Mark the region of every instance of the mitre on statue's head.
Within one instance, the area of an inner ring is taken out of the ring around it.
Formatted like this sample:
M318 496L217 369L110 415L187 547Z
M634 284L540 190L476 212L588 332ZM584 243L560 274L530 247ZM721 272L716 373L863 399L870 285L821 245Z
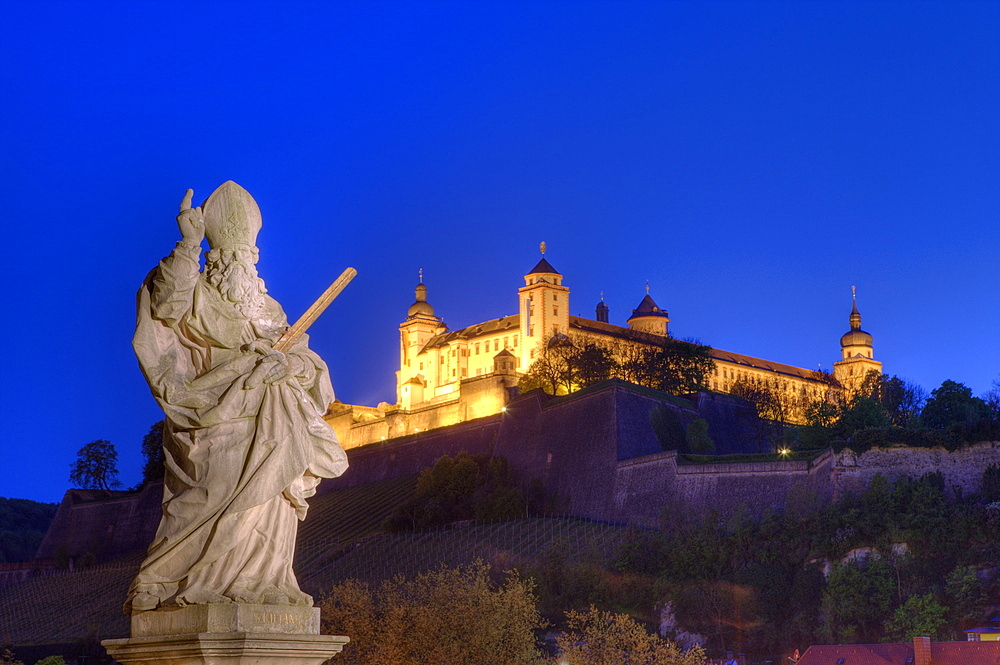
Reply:
M256 237L262 226L262 220L259 208L250 193L233 181L227 181L215 190L204 203L202 207L206 234L210 247L215 248L242 246L255 247Z

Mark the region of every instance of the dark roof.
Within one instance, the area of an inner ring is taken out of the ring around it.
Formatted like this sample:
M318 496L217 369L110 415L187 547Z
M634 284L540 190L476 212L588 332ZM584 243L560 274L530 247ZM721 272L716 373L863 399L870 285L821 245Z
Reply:
M847 665L902 665L915 663L913 643L834 645L811 645L798 661L796 665L835 665L839 661ZM953 641L953 642L931 642L931 660L932 664L995 665L1000 657L1000 642L979 642Z
M532 270L527 274L546 273L561 275L558 271L552 267L546 259L542 257Z
M871 347L873 343L872 335L858 328L849 331L843 335L840 342L842 347L853 346L866 346Z
M660 309L647 292L637 308L634 309L631 318L629 319L644 316L654 316L667 317L668 315L666 311Z
M783 374L820 383L825 383L824 379L819 376L815 371L793 366L717 349L712 349L712 358L718 361L747 366L751 368L761 369L779 374Z
M505 348L498 353L493 357L495 358L506 357L517 357Z
M807 369L761 359L745 355L712 348L711 355L714 360L773 372L820 383L826 383L816 372ZM572 328L652 345L662 344L664 337L642 332L607 323L579 317L570 316L570 327Z
M519 328L519 315L515 314L481 323L457 330L440 334L430 338L421 350L422 352L428 349L443 346L455 340L462 339L466 340Z

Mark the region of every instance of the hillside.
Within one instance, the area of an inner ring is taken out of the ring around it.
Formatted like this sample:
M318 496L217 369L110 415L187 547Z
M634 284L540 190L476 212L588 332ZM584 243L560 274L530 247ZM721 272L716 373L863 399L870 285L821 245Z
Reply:
M143 557L143 553L135 553L107 563L78 571L60 571L54 574L30 578L17 585L0 591L0 639L17 644L72 642L94 632L102 639L128 636L128 620L122 611L125 595ZM308 576L315 567L327 564L354 541L377 532L380 524L394 507L412 495L416 477L412 475L378 483L325 493L312 499L309 517L300 529L297 568Z
M579 519L537 518L494 524L468 524L427 532L395 534L381 533L380 525L395 507L412 497L416 475L321 494L311 500L310 514L300 530L295 567L303 590L321 598L333 584L350 577L373 582L399 573L412 574L438 566L472 562L477 559L489 562L499 569L537 565L539 554L557 549L561 557L577 558L592 557L606 558L622 543L626 529ZM74 572L62 571L52 575L31 578L18 585L0 591L0 639L16 645L48 643L70 643L91 634L101 639L128 636L128 618L121 612L127 588L137 571L143 555L138 553L109 563Z
M27 561L33 557L58 508L58 504L42 503L24 499L0 498L0 563L13 563Z

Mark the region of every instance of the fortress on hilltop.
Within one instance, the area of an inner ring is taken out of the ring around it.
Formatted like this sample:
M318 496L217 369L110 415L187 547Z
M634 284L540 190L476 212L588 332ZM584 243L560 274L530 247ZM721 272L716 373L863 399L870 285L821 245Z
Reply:
M596 304L594 319L570 315L570 290L563 277L544 256L524 277L524 286L517 290L518 313L450 331L429 302L422 276L415 290L415 300L400 326L399 367L396 384L396 404L373 407L334 403L326 416L346 449L501 413L516 392L519 379L526 373L546 343L553 338L602 345L654 347L669 337L669 315L646 293L623 326L612 324L603 298ZM790 405L788 420L802 422L805 403L823 397L828 390L850 390L871 371L882 372L882 364L873 357L872 336L861 329L861 317L855 301L849 318L850 330L841 337L841 359L835 363L832 377L817 371L712 348L715 368L705 383L712 391L728 393L739 383L767 388Z

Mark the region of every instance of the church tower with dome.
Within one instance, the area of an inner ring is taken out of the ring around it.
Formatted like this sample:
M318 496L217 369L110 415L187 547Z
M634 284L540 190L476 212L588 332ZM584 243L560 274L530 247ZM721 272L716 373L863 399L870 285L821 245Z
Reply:
M856 389L864 380L868 373L874 371L882 374L882 363L873 359L873 336L861 329L861 316L857 308L856 295L856 289L852 286L852 311L849 318L850 330L841 337L841 345L842 359L834 364L834 376L842 386L850 391Z
M424 389L427 385L427 380L418 373L412 371L413 360L432 337L446 330L444 322L435 315L434 309L427 301L427 288L423 283L422 268L419 272L419 282L415 289L415 302L409 307L406 320L400 325L400 368L397 372L397 403L407 408L424 401Z

